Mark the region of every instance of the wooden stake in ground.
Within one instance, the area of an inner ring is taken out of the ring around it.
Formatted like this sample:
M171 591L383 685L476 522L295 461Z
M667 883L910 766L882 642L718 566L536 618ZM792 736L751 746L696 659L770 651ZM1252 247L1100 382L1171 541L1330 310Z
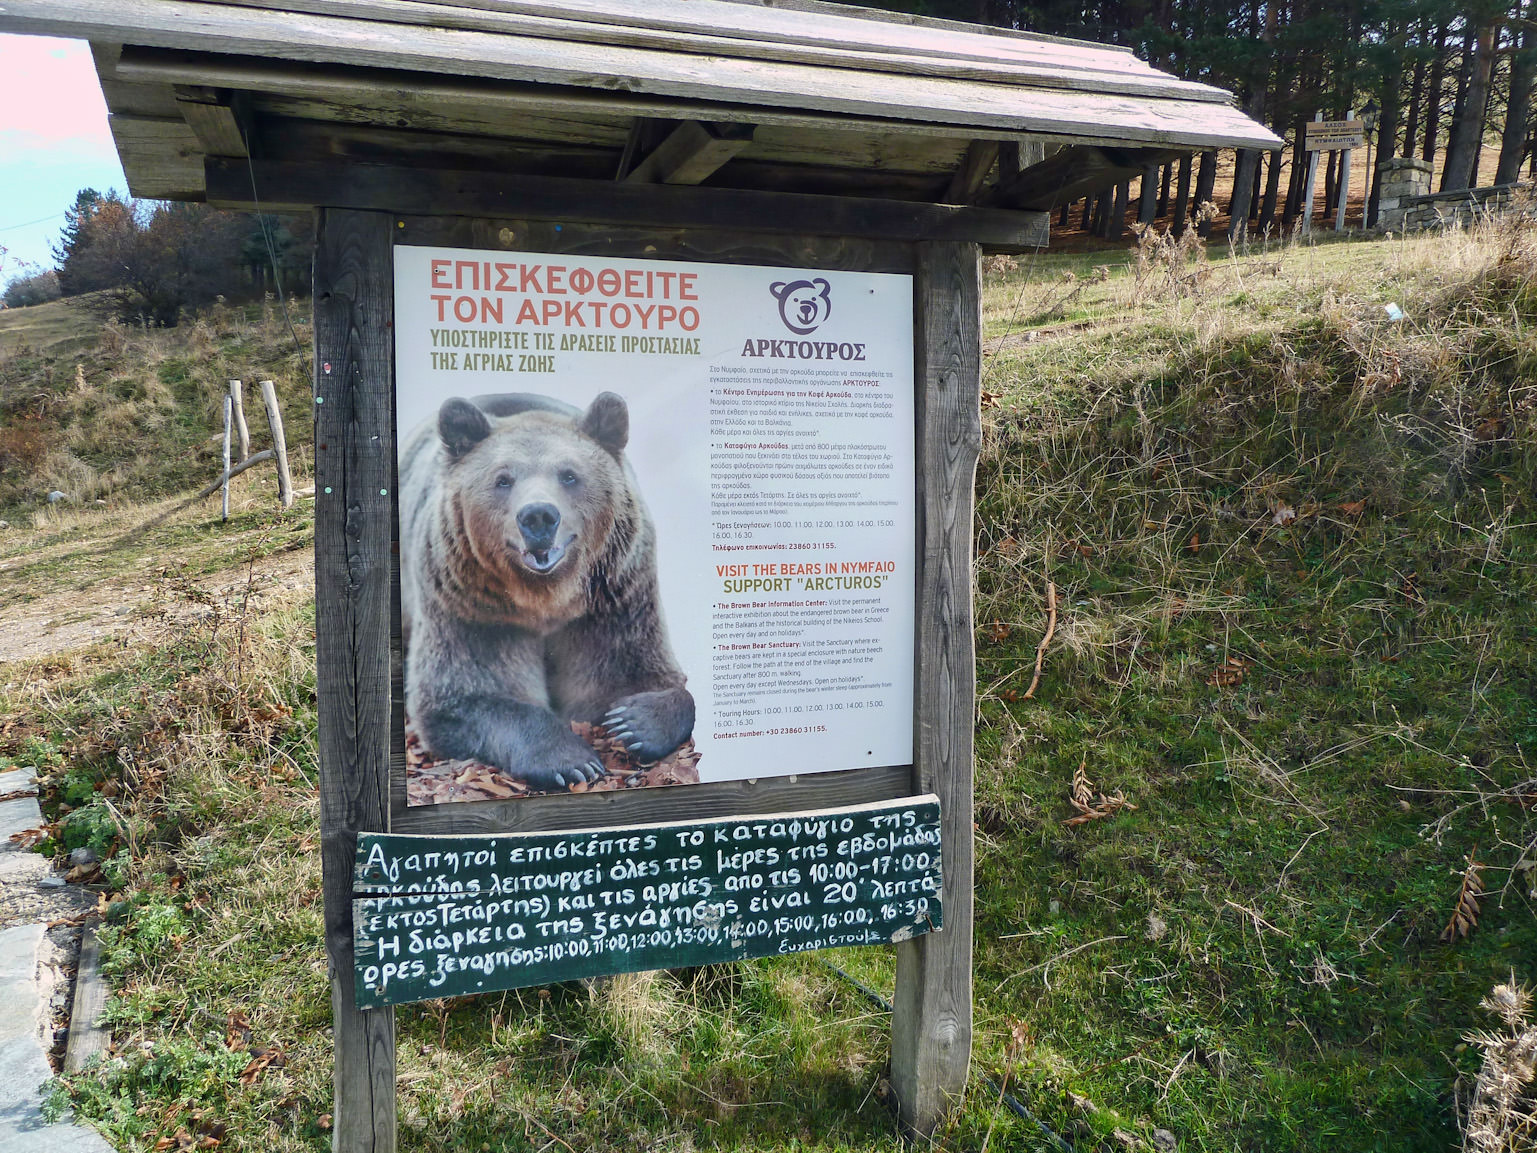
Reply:
M1056 594L1054 582L1048 582L1047 598L1048 622L1046 633L1038 646L1034 674L1031 682L1022 699L1032 699L1041 678L1045 653L1054 635L1057 619L1057 611Z
M223 406L222 477L222 494L221 519L227 523L229 516L229 483L231 463L232 420L233 402L231 396L226 395Z
M260 386L273 438L281 506L284 510L292 506L295 499L286 447L286 442L280 409L273 381L262 380Z
M235 431L239 449L238 461L244 462L250 455L250 439L248 426L243 409L242 382L237 379L230 379L228 383L228 391L232 401Z

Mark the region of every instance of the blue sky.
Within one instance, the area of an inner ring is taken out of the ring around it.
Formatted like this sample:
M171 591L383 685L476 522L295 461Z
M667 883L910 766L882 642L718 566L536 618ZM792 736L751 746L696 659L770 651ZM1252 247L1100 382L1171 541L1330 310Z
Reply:
M0 34L0 246L7 250L0 257L0 282L9 281L25 264L52 267L51 247L63 225L63 214L81 187L126 192L126 184L107 125L107 114L87 45L82 41Z

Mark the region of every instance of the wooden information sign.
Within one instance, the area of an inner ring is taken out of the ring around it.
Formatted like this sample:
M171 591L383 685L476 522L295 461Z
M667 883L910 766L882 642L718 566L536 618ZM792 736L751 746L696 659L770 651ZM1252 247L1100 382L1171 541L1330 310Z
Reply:
M1339 121L1312 121L1305 124L1304 143L1306 151L1331 151L1353 149L1363 146L1365 138L1364 122L1354 119Z
M942 927L939 809L937 797L834 810L572 832L438 837L367 834L359 837L355 888L382 894L354 900L356 998L360 1008L500 990L642 969L676 968L832 947L897 943Z

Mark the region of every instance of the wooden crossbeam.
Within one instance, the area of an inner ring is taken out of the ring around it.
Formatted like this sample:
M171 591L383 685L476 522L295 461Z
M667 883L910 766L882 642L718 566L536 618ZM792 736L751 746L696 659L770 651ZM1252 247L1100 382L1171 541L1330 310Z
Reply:
M680 123L623 178L629 182L677 185L696 185L701 183L752 142L754 125L733 123L704 123L693 119Z
M1000 143L992 140L974 140L968 146L961 162L957 168L944 195L943 202L951 204L968 204L972 202L999 156Z
M450 215L584 221L663 228L697 226L707 221L714 227L764 232L900 240L938 239L975 241L991 251L1019 252L1047 243L1050 222L1044 213L861 197L830 196L703 187L666 189L629 182L406 168L365 164L235 160L211 157L205 163L206 200L213 206L244 210L260 207L266 211L302 211L317 206L374 209L408 215Z
M177 104L183 118L196 136L207 155L242 158L249 156L245 134L239 113L229 97L216 89L201 86L177 85L175 91Z
M994 199L999 206L1047 211L1072 202L1089 193L1097 192L1139 175L1146 166L1163 162L1180 152L1161 149L1130 149L1081 146L1066 148L1020 171L1013 178L1002 181Z

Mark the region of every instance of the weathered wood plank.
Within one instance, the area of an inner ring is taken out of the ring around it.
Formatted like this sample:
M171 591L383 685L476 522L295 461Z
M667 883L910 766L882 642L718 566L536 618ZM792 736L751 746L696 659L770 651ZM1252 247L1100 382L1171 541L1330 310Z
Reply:
M1219 103L1231 102L1229 92L1162 73L1133 56L1080 43L1032 44L1026 53L965 52L969 42L995 46L999 41L971 36L953 42L961 51L936 51L928 37L918 38L905 48L871 46L863 40L870 22L848 20L845 39L744 36L740 26L668 29L649 24L616 23L606 19L572 18L549 11L527 13L511 10L500 0L492 4L425 3L420 0L223 0L244 7L368 20L384 27L399 25L473 31L619 48L740 58L747 61L785 63L1033 86L1080 89Z
M1019 134L1012 128L982 124L962 125L682 98L626 91L603 92L453 76L433 76L417 71L254 58L128 45L113 75L140 84L192 83L326 101L339 110L337 118L358 120L346 110L386 112L379 120L442 130L578 142L586 141L597 126L622 141L634 116L753 123L760 128L753 147L795 149L793 133L856 134L856 143L832 149L867 159L848 162L925 171L933 166L905 162L903 153L932 141L953 147L952 158L940 166L950 170L970 139L1013 140ZM1036 132L1035 137L1049 143L1120 145L1125 140L1093 123L1078 123L1062 133ZM882 138L908 138L889 157ZM766 128L782 129L780 144L770 145ZM810 150L818 143L808 136L802 143ZM561 125L571 129L569 137L560 134ZM803 163L787 153L786 163Z
M825 948L894 943L943 927L940 814L937 798L928 795L869 806L517 835L409 837L392 834L359 837L355 883L362 896L354 902L357 1001L366 1006L477 993L632 971L702 965Z
M504 249L557 254L642 258L667 258L729 264L748 264L910 274L915 266L911 243L853 238L779 234L704 226L667 229L507 218L476 219L447 216L401 216L396 216L396 244L486 249Z
M971 567L974 476L980 448L980 254L976 245L922 244L915 281L920 533L914 791L939 795L943 817L945 931L898 945L890 1075L901 1121L910 1132L927 1137L965 1089L969 1066L972 1032L973 735L975 682Z
M145 198L199 200L203 197L203 147L185 120L110 115L109 124L132 194Z
M112 1040L111 1031L97 1022L107 1005L108 989L100 970L100 948L95 926L88 923L82 930L81 946L77 967L64 1064L66 1074L78 1073L93 1056L106 1053Z
M900 240L928 238L969 240L1002 251L1023 251L1046 243L1049 221L1045 214L886 200L830 197L699 187L661 187L623 183L350 165L257 161L254 166L259 202L269 211L302 210L319 205L383 210L416 215L518 216L559 221L577 218L596 223L684 228L705 221L725 229ZM210 157L205 166L210 204L253 209L251 172L246 163Z
M317 231L314 292L315 324L316 590L322 852L327 951L330 967L336 1060L334 1153L390 1153L395 1147L395 1054L392 1010L358 1011L353 993L352 865L359 832L389 830L391 547L394 519L392 220L385 214L329 210L321 215Z
M521 832L574 829L604 825L778 812L793 808L828 808L874 802L913 794L911 767L894 766L825 773L672 787L530 797L507 801L465 802L432 806L396 808L391 829L410 833Z
M737 124L712 125L690 120L678 125L623 178L628 182L679 185L696 185L701 183L749 145L753 137L753 126Z
M623 77L630 90L677 97L789 107L932 122L1006 127L1025 132L1069 132L1087 123L1132 141L1274 148L1277 138L1228 103L1084 90L1051 89L950 78L843 69L831 84L825 66L650 50L475 31L372 22L361 36L358 20L176 0L74 0L63 10L52 0L7 0L0 24L13 30L133 41L154 46L476 76L580 87L608 87L610 77Z

